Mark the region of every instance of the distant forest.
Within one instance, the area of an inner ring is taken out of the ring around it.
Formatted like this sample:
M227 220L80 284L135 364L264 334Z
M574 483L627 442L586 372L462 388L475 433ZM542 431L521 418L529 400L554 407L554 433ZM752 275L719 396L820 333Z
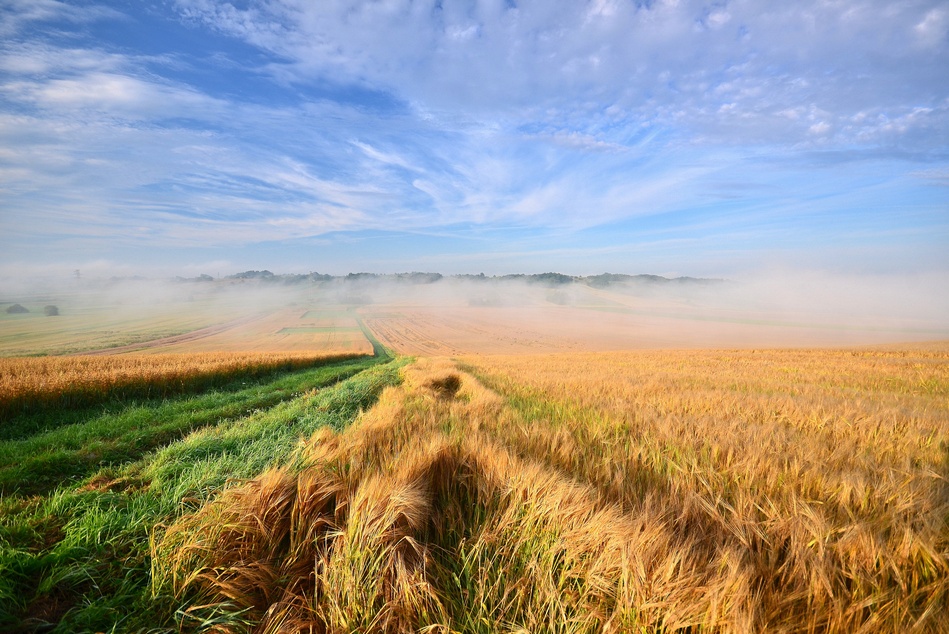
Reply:
M266 283L285 284L344 282L396 282L414 284L430 284L445 280L460 280L478 282L507 282L518 281L536 285L555 286L582 284L598 288L614 285L646 284L650 285L715 284L726 282L721 279L686 277L668 278L656 275L642 274L635 275L606 273L590 276L574 276L553 272L537 274L511 274L499 276L487 276L483 274L464 274L445 276L439 273L419 272L388 274L380 274L363 272L337 276L313 272L306 274L275 274L268 270L250 270L220 278L222 280L252 280ZM204 274L194 278L176 277L175 281L193 283L212 282L217 281L212 276Z

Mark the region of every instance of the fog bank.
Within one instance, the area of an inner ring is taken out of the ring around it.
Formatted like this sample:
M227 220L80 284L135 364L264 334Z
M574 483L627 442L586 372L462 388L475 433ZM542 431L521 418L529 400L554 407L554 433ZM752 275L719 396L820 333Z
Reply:
M142 339L154 332L180 332L282 311L301 322L287 325L318 330L329 327L305 316L314 309L336 310L361 320L394 349L417 354L622 349L666 347L825 346L949 340L949 274L851 275L786 270L761 272L730 280L607 274L581 277L555 273L490 277L479 275L442 276L436 273L320 275L275 275L267 271L254 271L219 279L203 276L187 279L159 280L131 278L43 280L5 279L0 282L0 334L28 338L34 330L51 327L37 317L44 306L54 304L60 309L60 323L77 331L140 328ZM28 309L29 315L9 316L5 311L16 303ZM281 330L281 322L271 319L266 326Z

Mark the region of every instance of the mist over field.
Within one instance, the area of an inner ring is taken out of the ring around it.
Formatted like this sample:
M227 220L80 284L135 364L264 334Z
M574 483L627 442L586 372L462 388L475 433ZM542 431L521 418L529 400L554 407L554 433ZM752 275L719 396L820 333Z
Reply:
M786 270L753 273L742 279L667 278L653 275L617 275L570 276L558 273L498 276L468 275L445 276L435 273L320 275L283 275L254 271L218 279L207 277L167 280L135 278L40 280L4 280L0 292L0 312L17 302L31 311L28 315L0 322L0 332L18 333L21 344L33 329L72 328L78 341L83 330L118 333L136 328L135 343L195 331L215 337L203 343L210 349L229 349L247 343L251 328L259 335L356 327L320 318L316 310L344 312L360 319L392 348L409 353L517 352L687 347L853 345L941 339L949 335L949 275L939 273L907 275L862 275ZM42 307L53 303L59 308L59 317L43 317Z

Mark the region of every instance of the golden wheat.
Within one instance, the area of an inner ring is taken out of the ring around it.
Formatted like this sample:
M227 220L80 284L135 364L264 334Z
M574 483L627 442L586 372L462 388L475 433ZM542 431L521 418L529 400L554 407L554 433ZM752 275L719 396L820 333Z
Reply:
M605 632L702 630L720 632L948 632L949 603L949 353L940 350L673 352L464 359L461 369L448 360L421 359L406 369L403 386L386 390L377 405L345 432L320 431L302 446L299 462L233 488L202 510L155 534L153 552L155 593L172 595L185 606L184 629L337 632Z
M0 358L0 412L14 410L19 407L37 403L55 403L73 405L100 400L113 393L133 392L137 395L160 396L175 393L203 377L219 377L236 376L244 373L304 367L320 361L350 358L358 355L302 352L260 353L216 352L193 354L156 354L101 356L27 357Z

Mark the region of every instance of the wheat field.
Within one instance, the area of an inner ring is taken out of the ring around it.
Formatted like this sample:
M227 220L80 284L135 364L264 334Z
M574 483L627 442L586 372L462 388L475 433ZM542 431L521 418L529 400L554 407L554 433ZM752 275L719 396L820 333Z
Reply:
M152 534L153 594L174 597L183 631L272 632L949 632L949 350L941 345L903 349L638 352L418 360L404 369L403 385L386 389L379 402L351 427L339 432L323 429L301 444L296 461L234 486L201 509Z
M0 357L0 414L38 405L78 406L105 400L112 395L146 397L167 396L195 386L204 386L239 376L306 367L318 363L355 357L359 354L292 351L288 352L224 352L81 356L29 357Z

